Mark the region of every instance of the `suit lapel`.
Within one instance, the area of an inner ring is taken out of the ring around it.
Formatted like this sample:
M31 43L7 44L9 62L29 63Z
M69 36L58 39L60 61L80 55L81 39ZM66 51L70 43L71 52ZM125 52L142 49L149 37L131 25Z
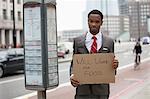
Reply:
M104 44L105 44L105 39L102 33L102 40L101 45L102 43L101 47L98 51L98 53L102 53Z
M89 52L87 48L85 43L86 37L86 35L84 35L83 40L82 44L83 43L84 44L84 48L86 53L90 53Z
M85 53L89 53L89 52L85 44L86 36L86 34L82 36L80 40L80 44L83 48Z
M109 53L110 51L110 49L108 45L108 41L106 37L103 35L102 36L102 45L98 52L101 53Z

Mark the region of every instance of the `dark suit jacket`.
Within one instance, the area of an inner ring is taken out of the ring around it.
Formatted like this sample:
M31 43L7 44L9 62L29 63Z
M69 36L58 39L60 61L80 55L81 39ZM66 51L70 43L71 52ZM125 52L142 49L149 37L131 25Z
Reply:
M76 95L109 95L109 84L85 84L78 86L76 89ZM85 54L89 53L88 49L86 47L85 43L86 35L82 35L82 36L75 38L74 41L73 50L74 48L73 53L74 54ZM103 35L102 36L102 45L98 52L99 53L113 53L114 51L114 43L112 39ZM72 70L73 61L71 63L70 74L71 76Z

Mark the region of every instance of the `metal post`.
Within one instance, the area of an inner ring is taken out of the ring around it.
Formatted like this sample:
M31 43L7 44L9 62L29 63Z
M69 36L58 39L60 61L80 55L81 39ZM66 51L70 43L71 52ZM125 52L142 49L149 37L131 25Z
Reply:
M37 93L38 95L38 99L46 99L46 90L42 91L38 91Z
M138 41L140 41L140 20L139 9L140 11L139 6L139 1L137 1L137 11L138 17L137 15L138 19Z
M15 23L15 0L13 0L13 47L16 48L16 37L15 28L16 30Z
M42 0L41 13L41 30L42 32L41 36L42 44L42 48L44 48L47 53L46 43L47 45L45 38L46 40L45 36L46 38L45 34L46 36L46 11L45 7L44 0ZM45 53L42 51L42 58L43 56L42 61L44 61L42 64L44 65L42 67L45 72L43 72L43 75L46 76L46 69L47 63L46 65L47 61L46 59L45 61L45 57L47 60L46 56L47 57ZM38 98L39 99L46 99L46 88L45 90L39 91L37 92L38 96L37 94ZM46 81L43 82L46 83ZM42 79L45 80L47 79ZM47 84L43 84L45 85ZM43 86L45 87L47 86Z

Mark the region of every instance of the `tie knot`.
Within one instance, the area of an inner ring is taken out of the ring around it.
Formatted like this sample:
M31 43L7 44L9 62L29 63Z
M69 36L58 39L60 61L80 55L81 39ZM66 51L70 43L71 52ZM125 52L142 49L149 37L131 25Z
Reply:
M93 36L92 39L97 40L96 36Z

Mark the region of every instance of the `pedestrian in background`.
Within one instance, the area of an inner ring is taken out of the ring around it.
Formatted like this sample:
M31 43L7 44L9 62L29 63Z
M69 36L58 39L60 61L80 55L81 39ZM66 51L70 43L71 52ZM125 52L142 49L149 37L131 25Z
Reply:
M88 15L88 21L89 31L85 34L81 36L74 39L73 52L73 54L83 54L100 53L114 53L114 43L112 39L108 37L103 35L100 28L101 28L103 21L103 14L98 10L92 10ZM73 72L72 74L73 61L73 59L71 63L70 74L70 79L71 83L76 89L75 99L108 99L109 97L110 92L109 85L108 83L100 84L83 84L81 85L79 81L76 79L75 78ZM115 69L118 67L118 60L115 59L115 56L114 58L112 67ZM106 50L103 50L104 49Z
M118 40L119 44L121 43L121 40Z
M139 41L135 43L137 44L135 45L133 51L136 55L135 60L136 65L137 65L141 62L141 58L142 48Z

